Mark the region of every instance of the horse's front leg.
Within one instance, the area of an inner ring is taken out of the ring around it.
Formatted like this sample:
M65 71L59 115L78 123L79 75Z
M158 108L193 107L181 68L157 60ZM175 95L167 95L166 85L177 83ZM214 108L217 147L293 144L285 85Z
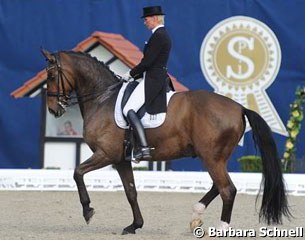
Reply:
M84 217L87 224L89 224L90 220L94 214L94 209L90 207L90 199L83 179L84 175L85 174L89 172L106 166L110 164L111 164L111 160L105 157L106 156L102 153L97 151L87 160L75 168L74 175L74 179L77 185L79 195L81 204L82 204L83 210L83 217Z
M144 223L142 215L138 204L137 197L137 193L135 185L131 162L123 160L123 161L116 165L116 168L119 174L123 184L127 198L132 209L134 219L132 224L123 229L122 235L129 234L136 234L135 230L142 227Z

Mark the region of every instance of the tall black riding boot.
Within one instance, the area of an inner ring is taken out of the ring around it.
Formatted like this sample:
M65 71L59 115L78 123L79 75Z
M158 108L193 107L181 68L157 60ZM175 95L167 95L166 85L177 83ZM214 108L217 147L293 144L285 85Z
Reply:
M127 114L127 119L132 128L136 131L138 139L139 139L141 146L141 147L134 152L134 156L136 160L149 160L152 158L150 154L150 150L152 149L148 146L147 142L146 137L143 126L140 120L134 110L129 110Z

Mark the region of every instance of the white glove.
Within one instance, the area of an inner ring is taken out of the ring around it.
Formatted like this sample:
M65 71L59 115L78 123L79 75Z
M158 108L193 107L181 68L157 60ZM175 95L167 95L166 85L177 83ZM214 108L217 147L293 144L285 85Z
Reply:
M126 72L123 76L122 74L122 79L126 81L129 81L132 77L130 75L130 71Z

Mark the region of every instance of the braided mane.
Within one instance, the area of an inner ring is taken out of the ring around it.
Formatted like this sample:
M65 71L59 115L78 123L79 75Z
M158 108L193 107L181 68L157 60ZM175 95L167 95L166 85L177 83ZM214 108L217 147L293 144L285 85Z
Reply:
M108 65L107 65L102 61L98 60L98 58L94 56L91 56L89 53L85 52L66 51L62 51L62 52L67 54L71 56L75 55L76 56L83 56L87 58L92 60L97 66L102 68L108 70L111 75L118 80L119 80L117 74L110 69Z
M118 92L123 83L118 75L110 69L108 65L87 53L83 52L65 51L61 52L70 56L73 62L78 70L84 72L86 76L86 79L90 79L90 83L94 88L96 92L99 91L102 93L98 98L98 102L102 103Z

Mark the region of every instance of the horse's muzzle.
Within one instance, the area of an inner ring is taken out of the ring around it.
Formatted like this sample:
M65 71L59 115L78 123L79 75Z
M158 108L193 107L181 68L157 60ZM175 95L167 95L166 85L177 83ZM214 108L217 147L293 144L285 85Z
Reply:
M58 102L57 105L58 106L56 110L52 109L53 108L48 108L49 112L57 118L61 117L66 111L66 107L65 104L61 103L63 102Z

